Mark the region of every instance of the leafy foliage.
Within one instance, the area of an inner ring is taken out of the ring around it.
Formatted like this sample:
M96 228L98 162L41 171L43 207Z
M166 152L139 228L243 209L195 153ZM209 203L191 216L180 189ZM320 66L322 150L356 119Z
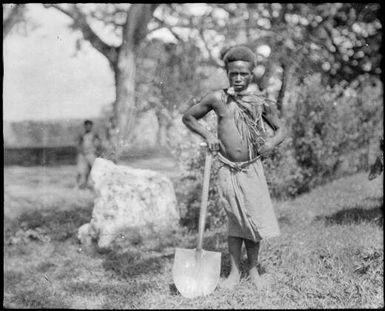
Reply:
M295 95L295 104L293 110L288 112L286 121L290 130L290 136L286 143L269 159L265 161L267 176L274 197L282 197L293 196L308 191L318 185L347 174L366 169L368 165L368 150L372 141L376 141L383 129L382 114L382 90L380 81L374 78L370 79L361 78L353 85L345 89L337 85L332 88L323 86L320 82L321 75L314 75L306 79L303 85L292 91Z
M344 80L350 82L354 80L360 74L368 73L379 76L381 72L380 67L381 55L379 54L381 43L380 5L376 3L371 4L329 3L318 4L302 3L262 3L250 4L241 3L237 4L212 4L207 13L201 17L206 20L198 24L206 28L210 26L220 33L225 33L228 44L245 43L257 51L264 45L269 45L271 52L268 56L257 52L259 69L262 73L259 77L258 83L264 90L269 84L269 80L276 68L287 66L293 67L297 77L301 79L308 74L314 72L322 73L328 84L335 84ZM225 44L224 41L211 40L207 42L209 48ZM222 18L215 17L218 10L228 13L220 15Z
M144 45L138 58L138 68L137 85L138 101L137 105L139 110L143 110L154 109L158 112L165 114L170 118L176 113L183 112L193 97L199 96L201 76L198 69L201 58L200 51L193 44L186 42L181 42L181 44L169 43L165 43L159 40L153 39Z
M344 88L338 85L331 87L324 87L320 81L322 77L318 74L310 76L299 86L290 91L289 104L293 108L287 111L285 121L289 130L289 137L273 153L270 157L263 160L264 169L271 195L274 199L286 199L307 192L315 187L333 179L367 169L368 165L368 149L374 140L377 144L378 137L383 131L382 112L382 89L380 81L375 78L362 77L355 81L351 86ZM204 165L204 156L202 151L197 150L197 144L192 143L186 138L175 152L181 163L184 173L179 182L184 185L179 187L179 199L184 211L183 224L192 228L196 225L199 213L202 173ZM218 192L216 187L217 165L213 166L210 188L209 210L210 216L208 226L215 227L224 223L225 217L223 210L218 204ZM202 124L215 133L216 119L213 115L209 115Z

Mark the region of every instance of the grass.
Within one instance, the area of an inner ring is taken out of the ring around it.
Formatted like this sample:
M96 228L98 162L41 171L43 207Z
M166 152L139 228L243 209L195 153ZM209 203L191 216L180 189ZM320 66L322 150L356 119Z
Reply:
M380 308L384 307L383 284L383 216L382 212L383 194L381 177L369 182L365 173L340 179L290 201L274 202L282 233L280 237L262 242L260 257L260 272L270 274L274 281L269 291L258 291L245 279L232 291L218 289L208 296L191 300L181 297L173 284L171 272L174 258L174 247L195 248L196 233L181 229L168 239L138 243L135 247L106 251L84 250L76 239L77 228L91 218L93 195L92 191L78 191L73 189L75 178L73 165L54 168L33 168L5 167L4 217L4 293L3 306L10 308L46 308L107 309L156 308L162 309L201 308L301 309L314 308ZM225 228L219 228L205 233L204 249L222 252L221 276L225 277L229 272L229 257L227 252ZM244 276L247 269L244 258L242 269Z

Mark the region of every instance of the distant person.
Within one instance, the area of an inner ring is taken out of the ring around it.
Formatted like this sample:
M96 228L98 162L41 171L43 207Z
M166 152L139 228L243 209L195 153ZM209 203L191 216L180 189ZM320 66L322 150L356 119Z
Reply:
M117 148L118 146L119 130L117 126L116 118L114 117L110 117L108 125L106 131L106 142L104 146L104 157L109 160L113 161L116 165L118 161L118 152Z
M78 136L78 141L77 172L78 170L77 179L77 185L81 190L87 187L89 175L93 164L97 156L99 156L99 151L101 144L101 140L98 135L93 129L93 122L89 120L84 120L84 132Z

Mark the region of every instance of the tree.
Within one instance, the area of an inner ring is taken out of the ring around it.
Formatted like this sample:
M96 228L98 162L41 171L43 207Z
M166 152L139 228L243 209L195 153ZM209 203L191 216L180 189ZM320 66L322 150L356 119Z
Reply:
M118 121L118 125L120 136L118 147L123 147L128 141L134 124L135 112L135 85L137 52L140 45L145 38L148 32L148 25L153 17L153 13L159 4L138 3L130 4L114 4L105 3L91 5L87 4L43 4L47 8L53 8L63 13L72 19L72 28L81 32L83 39L87 41L108 60L110 66L114 73L116 96L113 109L114 115ZM90 24L101 23L105 29L112 29L115 37L118 38L119 44L109 44L98 34Z
M262 74L257 74L255 81L263 89L268 89L270 78L274 76L278 77L282 83L277 95L278 108L281 108L289 76L291 83L301 83L306 76L315 72L323 73L323 83L331 85L345 81L349 84L359 75L367 73L376 76L381 74L380 66L381 56L379 52L381 41L380 5L376 3L369 4L329 3L318 4L306 3L229 3L227 4L209 4L210 8L206 9L201 15L190 19L185 13L183 19L178 23L184 25L196 25L206 48L209 51L226 44L246 44L257 52L258 71ZM266 56L258 52L258 48L268 46L271 52Z
M255 26L255 21L265 18L266 22L257 35L251 36L251 40L255 42L266 41L272 49L271 60L277 62L281 67L294 66L301 79L310 73L319 72L323 74L324 82L330 85L346 80L350 84L358 75L367 73L378 76L381 72L379 66L381 57L379 53L381 42L381 24L379 19L380 9L379 4L360 4L338 3L312 4L297 4L271 4L258 7L249 13L254 15L251 27Z
M105 4L50 4L45 7L54 7L73 19L73 28L81 31L84 39L88 41L107 58L115 75L116 91L115 114L122 132L131 129L133 125L135 106L135 90L136 62L139 45L145 41L146 34L162 28L168 29L178 43L188 42L201 50L200 66L219 67L224 65L219 61L220 49L226 45L247 44L256 52L258 66L255 79L262 90L268 90L271 76L282 81L280 88L276 90L277 108L282 112L286 89L292 84L301 83L306 76L315 72L323 73L323 83L331 85L345 81L349 84L358 75L366 73L377 76L381 73L379 64L381 57L378 52L381 42L381 24L379 20L379 4L367 4L329 3L322 4L282 3L248 3L202 4L199 12L192 13L188 8L189 4L166 4L159 6L158 14L154 15L157 4ZM112 34L118 43L108 43L95 33L94 23L99 23ZM266 47L270 51L266 54L259 51L261 47Z
M3 40L4 40L14 26L18 23L23 20L25 7L24 4L2 4L3 12Z

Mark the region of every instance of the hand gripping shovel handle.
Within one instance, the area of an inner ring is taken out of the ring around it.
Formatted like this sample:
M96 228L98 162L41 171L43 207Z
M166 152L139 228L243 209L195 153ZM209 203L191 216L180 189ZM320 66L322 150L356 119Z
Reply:
M206 152L203 183L201 202L200 210L199 225L198 239L197 250L198 251L202 250L203 238L204 231L205 227L207 211L208 200L209 186L210 174L212 159L212 155L209 149L208 148L207 144L206 143L200 145L206 147Z

